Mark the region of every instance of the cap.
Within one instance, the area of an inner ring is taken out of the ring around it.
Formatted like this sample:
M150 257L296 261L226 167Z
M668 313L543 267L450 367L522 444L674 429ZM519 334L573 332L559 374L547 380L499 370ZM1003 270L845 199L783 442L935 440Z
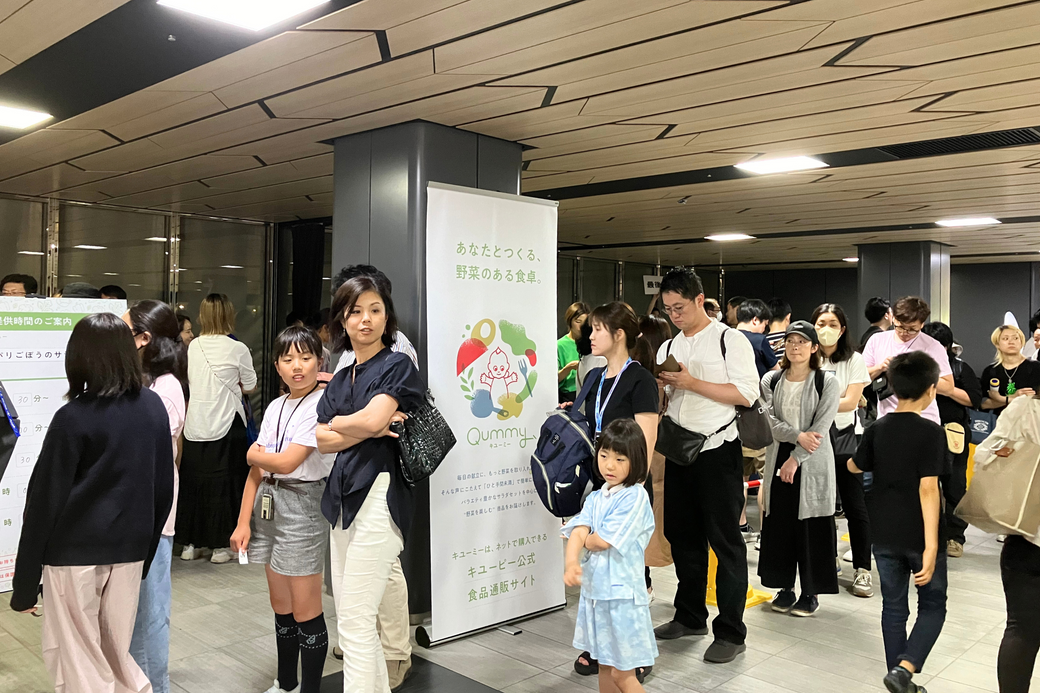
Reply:
M817 333L813 325L806 321L800 320L791 323L785 333L785 337L794 334L798 334L811 342L818 345L819 341Z

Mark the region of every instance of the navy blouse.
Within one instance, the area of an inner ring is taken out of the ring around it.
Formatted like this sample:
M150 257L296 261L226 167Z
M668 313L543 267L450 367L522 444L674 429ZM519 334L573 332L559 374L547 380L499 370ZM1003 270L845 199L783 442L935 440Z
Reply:
M323 516L335 527L342 517L341 528L348 528L360 510L378 474L388 471L391 479L387 500L391 515L399 530L407 537L414 511L414 504L411 490L401 476L398 464L398 447L395 437L380 437L365 440L338 453L327 483L321 505ZM426 387L410 356L385 348L370 360L342 369L329 383L317 406L318 424L327 424L336 416L347 416L363 410L376 395L385 394L398 401L399 410L408 413L417 409L425 398Z

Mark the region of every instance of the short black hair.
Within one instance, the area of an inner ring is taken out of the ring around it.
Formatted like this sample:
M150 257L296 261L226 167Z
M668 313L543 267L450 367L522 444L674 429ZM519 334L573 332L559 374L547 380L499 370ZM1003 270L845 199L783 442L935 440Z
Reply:
M1037 310L1032 316L1029 321L1030 337L1040 326L1040 310Z
M8 283L21 283L26 293L27 294L36 294L38 291L38 284L36 279L30 275L14 273L6 276L0 281L0 291Z
M353 351L349 336L343 324L345 316L354 308L357 302L364 293L373 292L378 294L383 302L386 313L386 320L381 342L388 347L393 344L398 330L398 321L391 296L376 278L365 275L350 279L341 285L336 294L332 304L329 325L331 341L334 351Z
M772 318L772 314L769 308L765 302L759 299L747 299L740 304L737 310L736 317L738 323L748 323L757 317L761 322L768 323Z
M580 358L592 354L591 336L593 329L591 322L587 321L581 326L580 337L574 342Z
M624 418L619 418L608 424L599 437L597 443L595 473L601 478L598 467L598 458L600 450L607 450L627 457L630 462L630 472L621 485L630 486L643 483L646 479L649 471L647 456L647 441L641 428L634 419Z
M316 331L308 327L290 326L280 332L276 337L273 348L274 359L275 363L291 352L294 347L300 353L310 353L321 360L323 352L322 342Z
M749 299L747 297L741 296L734 296L727 301L727 308L735 308L739 307L742 303Z
M70 389L67 396L70 400L86 396L109 398L138 393L142 389L143 381L141 366L131 328L119 317L109 313L97 313L83 318L74 327L66 349L65 367Z
M791 305L783 298L774 297L767 302L767 305L771 314L771 321L777 321L782 320L792 313Z
M101 293L99 289L85 282L74 282L65 285L61 291L62 298L82 298L101 299Z
M285 319L285 327L298 326L305 323L305 317L302 311L296 310L291 310L287 315Z
M891 361L887 370L887 375L890 386L895 395L902 400L915 400L921 398L928 390L932 386L937 384L939 377L939 366L933 358L924 351L911 351L895 356Z
M380 292L388 296L392 294L392 284L388 277L374 266L365 264L357 264L344 267L336 274L331 283L331 287L332 295L335 296L340 288L345 282L358 277L368 277L373 279L380 287Z
M102 296L120 300L127 300L127 293L123 288L117 285L107 285L100 288L99 291Z
M323 327L328 327L329 317L331 313L330 308L327 307L312 315L305 321L305 325L317 332Z
M686 268L677 268L668 272L661 281L660 294L669 293L676 293L685 298L693 300L704 293L702 281L693 270Z
M890 302L886 299L882 297L871 297L866 303L864 314L865 318L872 324L878 322L884 318L890 310L891 306Z
M931 322L924 325L921 331L937 341L947 350L951 348L954 341L954 336L951 328L943 322Z

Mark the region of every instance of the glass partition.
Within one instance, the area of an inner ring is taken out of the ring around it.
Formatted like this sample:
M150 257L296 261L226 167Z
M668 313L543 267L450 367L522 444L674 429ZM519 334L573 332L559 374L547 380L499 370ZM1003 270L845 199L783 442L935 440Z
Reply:
M619 264L615 261L581 258L581 297L592 308L608 303L616 299L618 289L617 272Z
M5 199L0 199L0 248L4 249L0 254L0 277L15 273L29 275L38 281L38 293L44 293L46 289L45 274L45 246L44 207L42 203Z

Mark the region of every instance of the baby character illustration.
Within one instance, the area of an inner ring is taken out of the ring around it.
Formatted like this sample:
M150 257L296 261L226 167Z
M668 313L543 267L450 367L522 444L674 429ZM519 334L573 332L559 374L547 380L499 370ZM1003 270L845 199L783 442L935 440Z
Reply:
M487 371L480 375L480 382L490 389L493 401L498 401L498 397L495 391L495 381L501 381L505 389L504 395L509 395L509 386L519 381L519 375L512 369L507 355L501 348L497 348L489 357Z

